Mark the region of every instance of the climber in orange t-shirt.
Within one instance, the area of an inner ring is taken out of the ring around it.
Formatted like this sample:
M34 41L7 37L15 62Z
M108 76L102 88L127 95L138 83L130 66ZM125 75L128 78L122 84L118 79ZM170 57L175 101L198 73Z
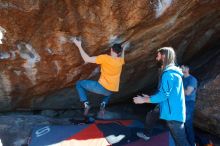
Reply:
M124 63L124 48L122 48L120 44L115 44L111 47L111 51L110 55L105 54L97 56L90 57L83 49L81 45L81 41L80 41L75 38L72 40L78 48L82 57L85 62L99 64L101 67L101 75L99 79L99 81L87 80L81 80L76 83L76 88L80 97L80 101L83 103L84 107L84 115L86 116L88 113L91 106L90 105L88 98L85 91L89 91L98 94L103 95L104 97L100 105L100 111L98 115L99 117L103 117L104 115L105 108L109 101L110 97L111 96L113 92L117 92L119 90L120 74L121 76L122 67Z

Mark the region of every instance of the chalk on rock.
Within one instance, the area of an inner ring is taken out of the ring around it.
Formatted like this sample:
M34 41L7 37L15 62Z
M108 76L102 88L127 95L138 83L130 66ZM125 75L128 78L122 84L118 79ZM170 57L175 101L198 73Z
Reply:
M121 44L123 42L122 39L121 39L117 36L110 36L109 43L110 47L111 46L115 44Z
M74 43L74 40L81 41L82 41L82 40L81 36L77 37L73 36L69 38L69 41L73 43Z
M130 42L124 42L126 43L122 44L122 47L125 49L123 50L128 50L130 47Z

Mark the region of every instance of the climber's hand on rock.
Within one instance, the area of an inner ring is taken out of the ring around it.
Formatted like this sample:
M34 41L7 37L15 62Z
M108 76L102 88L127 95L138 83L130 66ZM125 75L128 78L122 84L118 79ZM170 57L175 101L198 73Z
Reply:
M73 42L78 48L81 47L81 42L82 44L81 40L77 39L76 37L72 37L71 39L70 37L71 42Z
M130 46L130 42L126 42L122 44L123 51L129 50L128 49Z

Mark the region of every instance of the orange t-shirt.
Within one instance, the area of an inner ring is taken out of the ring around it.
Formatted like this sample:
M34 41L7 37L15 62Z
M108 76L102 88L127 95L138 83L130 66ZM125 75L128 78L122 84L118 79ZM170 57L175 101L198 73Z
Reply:
M96 57L96 63L101 65L101 75L99 79L99 82L102 86L111 91L118 91L119 89L119 85L121 72L122 70L122 66L124 63L124 58L115 58L111 56L104 54L106 55L100 55Z

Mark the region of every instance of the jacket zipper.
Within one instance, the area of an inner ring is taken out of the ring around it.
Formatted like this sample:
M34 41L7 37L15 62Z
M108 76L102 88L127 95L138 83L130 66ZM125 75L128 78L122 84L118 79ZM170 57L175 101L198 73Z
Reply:
M168 99L167 99L169 110L170 115L171 113L170 104Z
M171 114L171 110L169 100L167 98L167 101L169 109L169 113ZM167 84L169 91L170 89L169 84L167 80ZM163 92L165 92L164 87L163 89L163 85L162 88ZM161 110L162 110L162 109L161 108Z
M169 110L170 115L171 113L170 104L168 99L167 99ZM169 91L170 89L169 84L167 80L167 84Z

